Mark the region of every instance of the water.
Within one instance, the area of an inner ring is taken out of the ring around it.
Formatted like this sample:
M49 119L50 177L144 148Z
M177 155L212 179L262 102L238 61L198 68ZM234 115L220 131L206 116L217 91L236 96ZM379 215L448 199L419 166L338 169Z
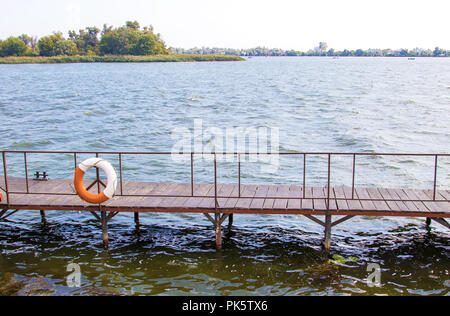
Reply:
M449 153L450 59L422 58L412 61L400 58L252 58L245 62L223 63L20 65L0 65L0 147L11 150L170 151L174 143L171 133L177 127L192 129L195 119L203 119L203 127L280 127L280 151L401 152ZM118 215L109 223L111 251L102 250L100 228L90 214L71 212L47 212L48 225L42 226L38 212L24 211L11 216L12 223L3 223L0 232L0 294L131 294L174 295L178 294L211 295L365 295L443 295L449 293L450 246L448 230L434 223L429 231L421 218L399 218L358 217L333 228L332 254L344 257L330 264L321 250L322 228L300 216L263 215L238 215L232 231L224 231L224 250L216 253L213 228L202 215L147 214L141 216L141 229L137 232L131 214ZM377 156L357 159L357 185L432 188L434 158L393 158ZM124 159L124 177L129 180L173 181L182 182L190 181L190 169L187 163L175 164L167 157L145 157L129 156ZM260 163L243 162L242 182L249 183L300 184L303 163L300 157L282 157L277 174L260 172ZM53 178L70 178L73 171L73 157L66 155L29 156L29 171L47 170ZM309 157L307 183L317 185L326 184L326 156ZM351 184L351 158L333 157L332 185ZM73 262L81 266L82 280L80 289L66 287L66 265ZM236 163L222 161L219 165L219 182L236 183ZM211 162L195 160L197 182L211 182L213 176ZM450 159L441 158L439 162L438 183L440 188L450 188ZM368 263L381 265L381 287L370 287L366 284ZM23 156L7 154L9 175L23 176ZM107 156L110 161L117 167L117 157Z

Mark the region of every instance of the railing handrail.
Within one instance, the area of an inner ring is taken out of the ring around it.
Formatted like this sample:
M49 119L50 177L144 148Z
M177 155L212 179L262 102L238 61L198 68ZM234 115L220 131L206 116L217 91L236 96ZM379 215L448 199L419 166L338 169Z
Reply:
M13 153L46 154L102 154L115 155L119 154L128 155L189 155L198 155L306 155L346 155L369 156L422 156L426 157L433 156L450 156L450 153L421 153L377 152L316 152L312 151L308 152L290 152L286 151L276 152L173 152L141 151L143 152L135 151L52 151L42 150L44 151L36 150L0 150L0 153Z
M119 155L121 196L127 196L123 194L123 184L122 163L123 155L190 155L191 165L191 196L194 197L194 169L193 164L194 156L199 155L209 155L214 156L214 193L216 209L218 205L217 178L217 156L233 155L238 157L238 175L239 197L241 197L241 156L260 155L288 155L303 156L303 198L306 199L306 156L327 156L328 165L327 190L327 209L330 210L330 205L331 156L349 156L353 157L352 181L352 199L354 199L355 191L356 156L380 156L427 157L434 157L434 172L433 201L436 201L437 183L438 157L450 157L450 153L387 153L365 152L269 152L154 152L148 151L144 152L132 151L51 151L45 150L41 151L37 150L2 150L3 170L5 181L5 189L7 197L8 207L10 203L9 194L6 157L6 153L17 154L24 154L24 161L26 180L26 193L29 194L27 158L27 154L69 154L74 156L74 160L75 168L77 165L77 155L85 154L100 155ZM97 172L97 186L100 191L100 181L98 169Z

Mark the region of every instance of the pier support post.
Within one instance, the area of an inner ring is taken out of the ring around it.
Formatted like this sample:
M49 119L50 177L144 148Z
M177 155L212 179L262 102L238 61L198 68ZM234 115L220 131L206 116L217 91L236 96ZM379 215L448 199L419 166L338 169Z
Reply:
M216 238L216 246L217 250L221 250L222 246L222 242L221 225L221 220L220 213L215 213L215 220Z
M44 225L48 224L47 223L45 215L45 211L43 210L40 211L41 219L41 223Z
M231 229L233 225L234 214L230 214L229 216L228 229L228 230L232 230Z
M139 230L140 224L139 212L135 212L134 215L134 219L136 226L137 230L138 228Z
M426 224L427 228L429 228L431 224L431 220L432 222L431 218L426 218Z
M331 248L331 234L332 220L332 216L330 215L326 215L325 218L325 226L324 224L325 229L324 234L325 232L325 236L323 244L325 250L327 254L330 254Z
M105 211L101 211L101 215L102 233L102 237L105 250L109 248L109 242L108 229L108 225L107 227L108 221L107 216Z

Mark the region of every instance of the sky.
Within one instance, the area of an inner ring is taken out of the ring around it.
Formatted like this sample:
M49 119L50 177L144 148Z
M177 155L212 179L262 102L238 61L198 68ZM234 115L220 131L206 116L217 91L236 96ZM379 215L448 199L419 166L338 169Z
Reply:
M379 48L433 48L437 46L450 49L450 25L448 18L450 10L450 0L312 0L308 1L294 0L157 0L0 0L0 38L4 39L11 35L16 36L24 33L41 37L60 30L66 37L68 30L78 30L87 26L96 26L101 29L104 23L115 26L123 25L127 20L136 20L142 25L153 25L156 32L160 33L168 46L186 48L203 47L249 48L259 46L306 51L317 46L320 41L328 42L328 46L336 49Z

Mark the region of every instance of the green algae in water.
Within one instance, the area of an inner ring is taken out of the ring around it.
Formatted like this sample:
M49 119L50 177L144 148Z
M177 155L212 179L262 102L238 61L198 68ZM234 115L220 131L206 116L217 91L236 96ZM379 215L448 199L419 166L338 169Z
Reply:
M52 286L45 278L41 277L19 277L12 273L5 273L0 281L0 296L49 296L55 293L55 286Z

